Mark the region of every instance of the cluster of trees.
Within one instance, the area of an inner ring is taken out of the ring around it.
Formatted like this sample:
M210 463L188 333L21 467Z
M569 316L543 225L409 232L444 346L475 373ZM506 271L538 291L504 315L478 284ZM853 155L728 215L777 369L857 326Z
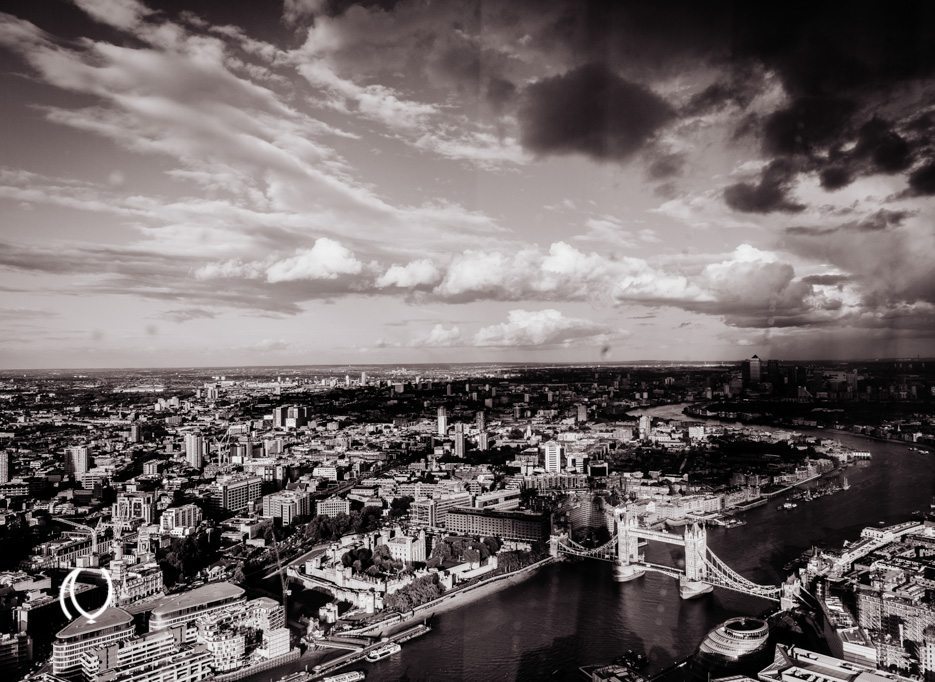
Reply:
M209 566L217 559L220 540L220 533L211 527L203 528L197 532L183 538L174 538L168 547L161 549L158 560L163 572L166 583L171 585L183 578L190 578Z
M405 563L392 558L389 548L385 545L379 545L374 552L365 548L353 549L342 555L342 564L346 567L353 567L354 572L364 574L375 577L380 575L395 574L405 569Z
M481 562L500 551L501 543L496 537L486 537L480 540L468 538L453 537L441 538L434 547L426 565L430 568L434 568L450 562Z
M508 573L518 570L535 562L537 558L533 553L526 551L503 551L498 554L497 559L498 564L497 569L497 573Z
M401 496L393 499L390 506L390 516L394 518L398 518L406 515L409 511L411 504L414 500L414 498L410 496Z
M444 588L439 582L438 575L433 573L415 579L411 584L386 597L384 601L385 608L402 613L410 611L414 608L438 598L443 594Z
M349 514L340 513L335 516L315 516L305 527L303 531L306 539L313 542L331 541L347 534L369 532L379 528L382 510L374 507L365 507L359 511L353 511Z

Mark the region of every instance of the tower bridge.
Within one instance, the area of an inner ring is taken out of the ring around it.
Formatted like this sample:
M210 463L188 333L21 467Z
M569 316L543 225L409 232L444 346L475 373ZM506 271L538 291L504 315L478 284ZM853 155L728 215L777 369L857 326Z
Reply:
M682 598L690 598L708 592L717 587L780 602L783 609L791 608L796 601L800 587L797 579L782 585L760 585L742 576L722 560L708 547L705 526L696 523L686 527L682 535L640 527L636 513L624 506L613 509L614 533L610 540L599 547L587 548L564 536L554 536L552 542L552 554L575 556L609 561L615 564L615 579L625 581L637 578L648 570L679 579ZM684 569L648 562L639 550L641 542L659 542L685 547Z

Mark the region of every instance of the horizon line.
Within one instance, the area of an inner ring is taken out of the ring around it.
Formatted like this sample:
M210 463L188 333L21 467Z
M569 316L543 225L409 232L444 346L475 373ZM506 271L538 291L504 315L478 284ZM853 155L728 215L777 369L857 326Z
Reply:
M344 368L391 367L402 369L413 367L445 367L449 366L474 367L492 366L499 367L611 367L641 365L695 366L700 365L735 365L743 362L747 357L734 360L643 360L596 362L520 362L514 361L492 362L460 362L368 363L271 364L142 366L130 366L0 368L0 374L6 374L22 372L88 372L142 370L150 371L248 369ZM823 364L900 362L913 361L918 362L935 361L935 357L908 357L891 357L840 359L776 359L782 362L791 362L805 364Z

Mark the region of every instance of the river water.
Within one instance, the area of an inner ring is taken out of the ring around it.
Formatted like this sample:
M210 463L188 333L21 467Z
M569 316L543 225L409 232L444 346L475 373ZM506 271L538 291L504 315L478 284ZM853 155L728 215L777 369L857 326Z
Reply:
M576 679L578 666L609 662L630 647L648 654L650 673L692 653L710 629L732 615L758 615L772 603L719 589L693 602L680 600L676 581L650 572L639 580L622 584L613 582L609 562L584 561L548 566L529 579L435 618L432 633L403 645L402 652L377 664L352 666L366 671L368 680L424 680L447 679L480 680L517 680ZM906 520L914 510L926 510L935 489L935 457L914 453L902 444L877 442L846 434L818 431L814 434L831 437L855 449L870 450L874 459L867 465L847 469L851 489L805 503L790 511L778 511L776 500L742 515L748 524L731 529L708 528L709 547L738 572L757 582L777 584L783 577L782 567L814 544L838 546L846 539L854 539L864 526ZM681 548L650 544L646 551L649 560L677 564ZM679 406L650 409L654 416L673 418L681 415Z

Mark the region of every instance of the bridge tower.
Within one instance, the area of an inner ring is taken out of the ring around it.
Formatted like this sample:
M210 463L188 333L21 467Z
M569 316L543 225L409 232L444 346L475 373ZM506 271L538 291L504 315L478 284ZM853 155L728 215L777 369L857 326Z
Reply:
M706 528L696 522L685 528L684 535L685 559L685 575L688 580L697 581L703 581L707 574L707 569L705 558L707 554L706 537Z
M617 541L617 565L624 566L639 562L639 538L629 530L638 528L639 522L636 513L623 506L615 509L614 519L615 518Z

